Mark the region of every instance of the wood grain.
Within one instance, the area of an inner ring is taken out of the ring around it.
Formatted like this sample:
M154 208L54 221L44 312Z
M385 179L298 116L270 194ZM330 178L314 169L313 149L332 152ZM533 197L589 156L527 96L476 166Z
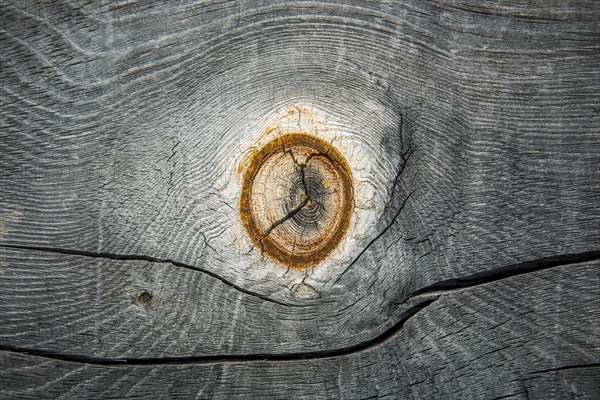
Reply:
M0 381L6 397L51 397L59 395L65 398L94 396L99 397L123 396L144 397L173 396L203 398L285 397L290 398L500 398L504 396L518 398L596 398L597 389L600 323L592 316L599 305L600 280L597 261L553 268L474 287L440 293L435 301L409 318L400 331L382 343L345 354L335 354L307 359L269 360L188 360L184 359L126 360L62 360L50 355L43 357L27 355L11 351L3 351ZM15 382L15 378L28 384L26 388Z
M210 398L281 396L307 398L502 398L598 397L598 300L600 120L599 2L590 1L476 2L456 1L290 2L142 2L99 3L11 1L1 3L0 238L0 343L2 350L2 397L180 396ZM330 130L321 133L343 151L357 178L357 208L349 238L329 261L309 271L288 271L264 258L244 236L236 209L239 181L234 167L273 115L301 103L315 106Z

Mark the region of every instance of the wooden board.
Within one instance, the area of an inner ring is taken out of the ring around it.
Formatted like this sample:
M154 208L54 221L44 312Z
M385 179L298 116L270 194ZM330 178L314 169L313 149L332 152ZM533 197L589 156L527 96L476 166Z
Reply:
M280 2L86 3L21 1L1 4L2 100L0 128L0 341L3 397L92 397L177 394L193 397L366 397L465 398L598 396L599 328L593 313L598 307L600 111L600 5L593 1L507 3L390 1L332 3ZM357 207L348 241L325 263L307 271L287 270L260 255L243 234L237 213L238 165L267 125L289 111L309 104L322 135L344 151L356 176Z
M265 355L261 357L232 359L188 358L124 359L81 358L20 351L3 351L0 381L7 397L105 397L122 396L143 397L165 395L189 398L274 397L299 398L498 398L504 397L525 398L594 398L598 393L600 339L598 335L600 323L593 315L600 305L600 288L599 263L595 261L553 268L460 289L439 292L425 306L408 318L385 338L358 348L331 354L302 354L284 357Z

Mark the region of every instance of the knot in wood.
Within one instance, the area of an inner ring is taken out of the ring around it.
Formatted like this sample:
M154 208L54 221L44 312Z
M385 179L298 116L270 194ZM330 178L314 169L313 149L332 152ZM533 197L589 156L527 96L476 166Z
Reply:
M288 133L270 141L251 156L243 178L240 203L240 216L245 229L249 236L265 255L288 267L304 269L314 266L325 258L336 248L347 232L353 209L353 180L350 168L343 154L330 143L316 136L304 133Z
M149 305L152 301L152 296L149 292L145 291L143 291L138 297L138 301L143 305Z

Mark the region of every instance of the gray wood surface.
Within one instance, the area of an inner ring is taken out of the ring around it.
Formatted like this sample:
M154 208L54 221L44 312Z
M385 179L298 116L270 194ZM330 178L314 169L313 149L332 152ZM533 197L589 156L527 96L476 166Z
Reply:
M600 3L594 1L472 2L383 1L334 3L290 2L129 2L99 3L14 1L1 4L0 237L0 397L70 397L311 398L600 398L600 322L596 314L600 300L600 184ZM307 271L289 271L262 257L243 235L237 213L238 164L272 115L307 104L314 108L323 135L344 151L356 177L357 208L347 242L324 264Z
M594 315L600 305L600 277L597 272L600 264L596 261L561 266L460 289L438 292L428 306L415 313L391 336L371 346L332 354L280 358L266 356L255 359L156 359L152 360L60 359L52 355L40 357L17 351L3 351L0 378L6 396L61 397L166 396L193 398L269 397L288 398L503 398L597 398L600 367L597 362L600 322ZM28 386L16 384L15 378Z

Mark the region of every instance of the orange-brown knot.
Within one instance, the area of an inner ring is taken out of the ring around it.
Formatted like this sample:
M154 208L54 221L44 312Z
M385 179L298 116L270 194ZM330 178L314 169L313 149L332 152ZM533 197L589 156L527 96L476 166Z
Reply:
M240 214L243 225L250 238L265 255L288 267L303 269L312 267L327 257L339 244L345 235L349 225L353 209L353 179L350 168L343 154L328 142L316 136L304 133L289 133L272 140L255 152L249 161L243 177L240 202Z

